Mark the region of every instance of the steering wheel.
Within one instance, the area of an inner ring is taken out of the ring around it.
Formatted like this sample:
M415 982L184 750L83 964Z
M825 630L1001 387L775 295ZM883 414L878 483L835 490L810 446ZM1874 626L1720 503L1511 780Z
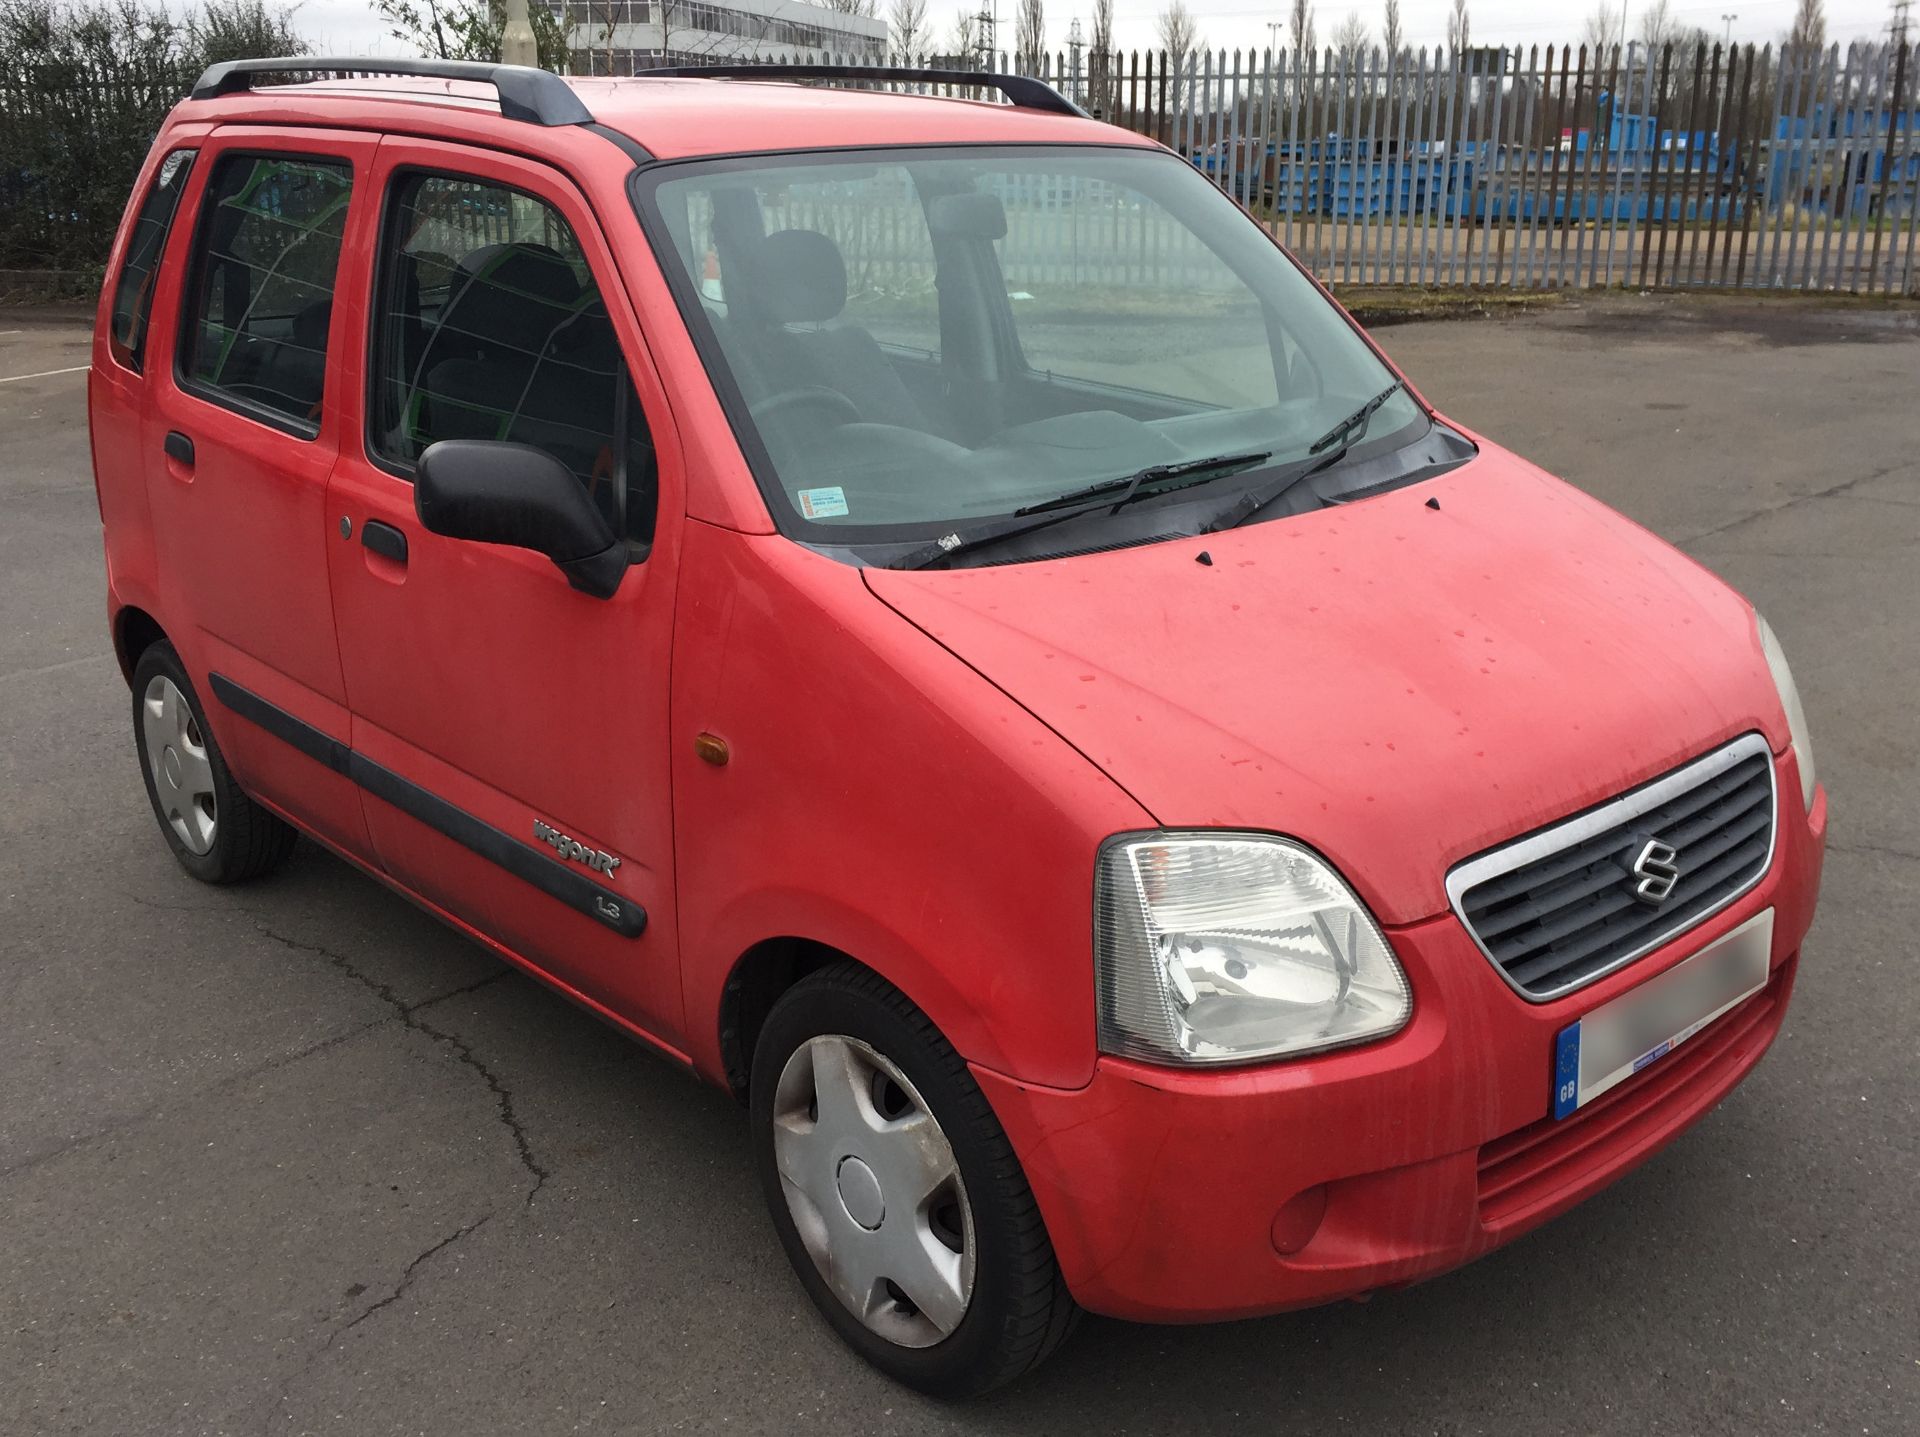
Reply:
M820 410L832 424L860 423L861 413L850 398L836 390L825 386L808 385L777 392L750 405L750 415L758 423L763 423L773 417L796 408L811 407Z

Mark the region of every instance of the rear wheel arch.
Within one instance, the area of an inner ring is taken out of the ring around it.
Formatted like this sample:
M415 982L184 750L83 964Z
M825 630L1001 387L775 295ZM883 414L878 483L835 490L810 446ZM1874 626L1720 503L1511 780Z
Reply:
M114 617L112 635L116 656L124 679L131 685L134 670L144 652L155 643L168 641L167 633L153 616L138 606L129 604L122 607Z

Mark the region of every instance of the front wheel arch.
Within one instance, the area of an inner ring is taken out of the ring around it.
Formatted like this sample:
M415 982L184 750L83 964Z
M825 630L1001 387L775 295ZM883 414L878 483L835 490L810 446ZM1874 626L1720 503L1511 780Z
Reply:
M751 947L734 963L721 992L718 1035L725 1085L736 1101L744 1105L748 1097L753 1056L764 1022L782 995L812 972L840 962L868 968L856 958L828 944L801 937L783 936L762 940Z

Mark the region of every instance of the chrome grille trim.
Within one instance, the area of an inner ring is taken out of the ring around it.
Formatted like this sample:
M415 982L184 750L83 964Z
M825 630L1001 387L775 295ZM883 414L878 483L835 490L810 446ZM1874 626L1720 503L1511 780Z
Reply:
M1698 759L1582 813L1457 864L1446 876L1446 889L1452 910L1476 945L1509 988L1531 1003L1545 1003L1580 989L1633 962L1707 921L1753 889L1772 868L1778 836L1778 779L1773 755L1763 735L1751 732ZM1552 988L1529 988L1515 978L1468 917L1467 897L1474 889L1618 829L1624 838L1638 817L1682 798L1758 756L1764 759L1767 790L1767 840L1764 858L1745 879L1707 908L1659 930L1624 953L1608 955L1602 964Z

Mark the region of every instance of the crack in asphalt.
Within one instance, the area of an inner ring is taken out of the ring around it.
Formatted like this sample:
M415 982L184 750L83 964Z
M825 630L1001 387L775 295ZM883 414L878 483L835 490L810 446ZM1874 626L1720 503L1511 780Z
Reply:
M1697 533L1671 540L1676 547L1686 549L1704 540L1720 536L1751 523L1805 503L1827 498L1845 496L1851 489L1912 467L1912 461L1906 460L1884 466L1873 471L1819 490L1793 496L1778 504L1761 508L1743 516Z
M0 674L0 683L42 676L114 658L112 652L92 654L42 665L12 670Z
M344 1044L377 1029L397 1022L459 1049L464 1046L455 1038L407 1018L458 996L472 993L512 976L512 969L504 967L477 980L406 1005L389 992L381 994L396 1011L391 1015L362 1023L287 1053L278 1054L178 1098L153 1104L111 1123L0 1168L0 1182L19 1176L106 1138L137 1128L183 1105L216 1095ZM133 901L150 908L199 913L213 911L203 907L167 904L128 894ZM266 933L287 946L302 947L275 934ZM532 1170L544 1174L537 1163Z
M253 922L258 933L293 950L315 954L386 1003L402 1026L448 1047L458 1062L476 1072L495 1099L497 1118L511 1138L520 1165L534 1180L524 1200L529 1207L551 1176L550 1170L539 1161L515 1106L512 1092L464 1038L453 1032L433 1026L417 1017L427 1003L408 1005L389 984L376 979L359 969L349 957L325 946L287 937L256 917ZM506 969L464 989L468 992L506 975ZM457 995L458 990L432 1000L438 1002Z
M1920 853L1894 847L1869 843L1852 843L1842 844L1829 841L1827 847L1829 851L1852 854L1870 854L1891 857L1912 862L1920 862Z
M408 1262L392 1292L369 1306L330 1334L316 1356L332 1348L336 1341L383 1309L399 1301L412 1284L417 1270L426 1262L485 1225L495 1215L490 1212L471 1222L463 1225L425 1249Z
M276 1387L266 1409L261 1426L263 1435L272 1429L276 1415L285 1416L290 1395L340 1339L380 1311L398 1302L412 1286L417 1272L427 1262L472 1234L493 1218L494 1212L488 1212L439 1239L415 1256L405 1265L391 1293L369 1305L348 1321L331 1330L323 1342L311 1352L298 1368Z

